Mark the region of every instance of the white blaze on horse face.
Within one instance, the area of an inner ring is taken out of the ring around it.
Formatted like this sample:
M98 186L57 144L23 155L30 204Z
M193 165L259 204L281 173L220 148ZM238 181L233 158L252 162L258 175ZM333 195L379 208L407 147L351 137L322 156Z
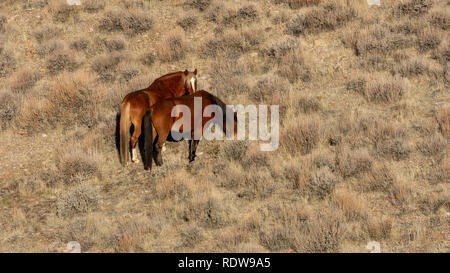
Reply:
M190 81L191 87L194 93L195 92L196 92L195 86L195 82L196 78L194 77L192 77Z

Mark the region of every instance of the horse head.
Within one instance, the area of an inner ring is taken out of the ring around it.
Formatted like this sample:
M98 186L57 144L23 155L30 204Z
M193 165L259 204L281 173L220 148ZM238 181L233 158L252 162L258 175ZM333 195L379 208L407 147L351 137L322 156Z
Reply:
M192 94L197 91L197 69L196 69L192 72L191 72L186 69L183 73L183 76L185 93L184 95L188 94Z

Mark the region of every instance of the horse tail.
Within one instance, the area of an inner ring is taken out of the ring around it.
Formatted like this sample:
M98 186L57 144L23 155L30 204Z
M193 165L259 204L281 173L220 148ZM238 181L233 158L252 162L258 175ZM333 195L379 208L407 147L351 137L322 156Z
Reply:
M143 118L144 134L144 169L147 170L151 170L152 166L153 140L152 117L152 111L150 110L148 111L147 111Z
M120 121L120 158L122 166L125 166L129 160L130 154L129 155L130 136L129 129L131 125L130 114L130 103L127 101L125 99L122 105Z

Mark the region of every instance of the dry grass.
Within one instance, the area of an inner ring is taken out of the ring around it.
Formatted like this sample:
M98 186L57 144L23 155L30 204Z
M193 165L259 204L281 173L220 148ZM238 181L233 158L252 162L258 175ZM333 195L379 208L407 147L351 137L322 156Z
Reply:
M0 218L0 252L62 252L69 241L79 241L83 252L364 252L368 241L379 240L383 252L446 252L445 234L448 228L450 165L448 144L450 133L450 115L448 101L450 46L448 36L448 7L445 1L411 0L383 2L381 7L368 7L365 1L274 0L265 2L200 0L169 1L87 0L80 6L67 6L64 1L33 0L29 1L2 1L0 19L0 205L3 209ZM167 142L163 164L146 173L140 163L121 168L117 155L117 134L121 100L127 93L147 87L156 78L170 72L198 68L198 87L214 94L229 104L277 104L280 110L280 147L274 152L261 152L258 141L200 141L195 162L188 163L188 144Z

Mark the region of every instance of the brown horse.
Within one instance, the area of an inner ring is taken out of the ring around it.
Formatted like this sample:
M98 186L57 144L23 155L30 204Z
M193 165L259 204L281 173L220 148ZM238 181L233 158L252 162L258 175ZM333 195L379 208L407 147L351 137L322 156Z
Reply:
M157 79L147 88L130 93L125 96L122 102L120 124L120 157L122 165L124 166L128 163L130 155L129 152L130 138L129 129L131 125L130 122L134 125L134 132L131 138L132 156L132 162L139 162L136 151L136 145L141 132L141 125L143 116L150 108L153 104L163 99L178 97L187 94L191 94L195 92L197 88L197 69L193 72L189 72L188 70L171 73L163 76Z
M186 123L191 124L190 131L186 131L181 124L179 130L180 133L186 133L191 135L189 142L189 163L195 159L195 154L199 140L194 137L194 135L201 135L203 131L205 124L213 118L215 114L210 117L206 117L202 114L207 106L212 105L217 105L222 111L223 115L222 120L222 124L218 124L226 135L227 131L226 124L227 126L226 107L225 103L213 95L203 90L201 90L186 96L162 100L153 105L149 111L145 115L143 119L145 136L144 145L144 167L146 170L151 169L152 163L152 155L157 166L162 165L161 149L169 135L175 122L183 118ZM190 116L180 115L176 117L172 117L172 110L176 113L182 112L180 106L187 106L190 111ZM201 97L202 101L201 112L196 113L194 109L194 98ZM234 123L234 138L236 138L237 126L237 116L234 112L233 119L229 121Z

